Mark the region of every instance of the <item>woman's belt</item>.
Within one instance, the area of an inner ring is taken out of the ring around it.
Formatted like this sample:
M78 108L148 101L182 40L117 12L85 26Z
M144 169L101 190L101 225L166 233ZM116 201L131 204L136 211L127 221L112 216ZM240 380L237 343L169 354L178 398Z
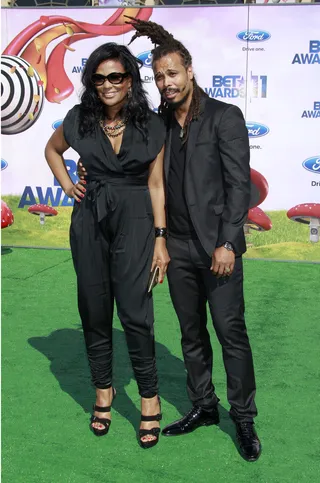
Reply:
M138 176L110 175L95 177L87 177L86 194L86 198L91 202L97 221L99 222L105 218L108 214L116 209L118 202L118 195L116 187L133 187L136 189L146 189L148 185L148 177L139 178Z

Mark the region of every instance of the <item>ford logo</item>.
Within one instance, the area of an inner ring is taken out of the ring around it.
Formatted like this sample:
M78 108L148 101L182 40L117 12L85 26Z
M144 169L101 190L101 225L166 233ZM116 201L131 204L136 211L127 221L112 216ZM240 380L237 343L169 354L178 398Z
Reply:
M61 119L56 121L52 124L52 128L55 130L63 123L63 119Z
M250 138L254 138L264 136L268 134L269 133L269 129L266 125L258 123L251 122L247 122L246 125L248 132L249 139Z
M248 42L259 42L269 40L271 36L268 32L261 30L243 30L237 34L237 38L240 40Z
M1 159L1 170L3 170L7 168L8 167L8 163L3 159Z
M320 155L318 156L316 156L306 159L302 164L305 169L313 173L315 173L320 174Z
M144 67L152 68L152 56L151 51L147 51L140 53L137 57L143 64Z

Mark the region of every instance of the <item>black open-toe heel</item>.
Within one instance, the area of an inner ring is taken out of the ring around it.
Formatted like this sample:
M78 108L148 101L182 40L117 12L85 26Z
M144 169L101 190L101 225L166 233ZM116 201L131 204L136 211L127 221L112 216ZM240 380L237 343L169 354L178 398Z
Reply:
M142 448L146 449L155 446L158 442L159 440L160 428L154 427L156 428L146 429L139 429L139 442ZM162 417L162 413L160 412L160 413L154 416L145 416L141 415L141 422L161 421ZM150 435L155 437L156 438L150 441L142 441L141 438L148 435ZM161 411L161 402L159 396L158 399L160 407L160 411Z
M108 418L100 418L94 415L92 415L90 421L91 421L90 426L91 429L96 436L102 436L107 434L109 430L111 424L111 420ZM112 402L110 406L104 407L93 405L93 410L99 412L110 412L111 410L111 406L116 396L116 392L114 388L112 388L113 394ZM101 429L92 426L93 423L97 423L101 424L105 427Z

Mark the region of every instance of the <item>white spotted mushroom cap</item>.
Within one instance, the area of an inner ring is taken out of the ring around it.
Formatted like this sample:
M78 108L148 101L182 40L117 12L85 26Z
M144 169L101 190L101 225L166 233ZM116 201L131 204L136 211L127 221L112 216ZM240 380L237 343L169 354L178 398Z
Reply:
M39 215L42 213L46 215L44 216L55 216L59 213L55 209L47 205L41 204L34 204L36 205L32 205L28 208L28 212L32 214Z
M262 209L258 207L254 207L249 210L246 225L250 226L249 227L258 231L269 231L272 227L272 223L270 219Z
M289 219L302 223L309 224L310 222L310 218L315 218L320 219L320 203L307 203L305 204L301 204L297 205L289 210L288 209L287 215Z
M12 225L14 221L14 219L13 214L11 210L5 202L1 200L1 229Z

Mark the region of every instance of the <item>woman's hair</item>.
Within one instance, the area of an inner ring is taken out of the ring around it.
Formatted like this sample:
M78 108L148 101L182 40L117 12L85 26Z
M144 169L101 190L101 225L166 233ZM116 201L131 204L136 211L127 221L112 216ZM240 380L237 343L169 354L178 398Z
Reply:
M80 135L84 136L88 133L93 132L96 126L104 117L104 105L99 98L95 87L91 80L92 76L96 71L99 65L103 62L110 59L120 61L123 66L126 73L130 74L132 80L132 84L131 88L132 94L128 99L122 110L121 115L123 118L129 117L134 125L142 134L146 139L146 126L150 115L148 102L146 92L143 88L139 68L143 63L133 55L127 47L110 42L102 45L92 52L87 61L82 74L82 82L84 89L81 97L80 122Z
M181 42L177 40L159 24L149 21L145 21L129 17L131 21L126 23L131 24L136 30L136 32L129 43L133 42L137 37L147 36L156 47L151 51L153 64L161 58L169 54L174 53L179 54L186 69L192 65L192 57L190 53L187 49ZM202 96L208 96L198 85L195 78L193 78L193 94L191 102L184 126L184 131L183 144L187 140L190 124L193 119L197 119L200 113L200 101ZM169 103L168 105L162 97L159 109L159 114L166 119L171 111Z

